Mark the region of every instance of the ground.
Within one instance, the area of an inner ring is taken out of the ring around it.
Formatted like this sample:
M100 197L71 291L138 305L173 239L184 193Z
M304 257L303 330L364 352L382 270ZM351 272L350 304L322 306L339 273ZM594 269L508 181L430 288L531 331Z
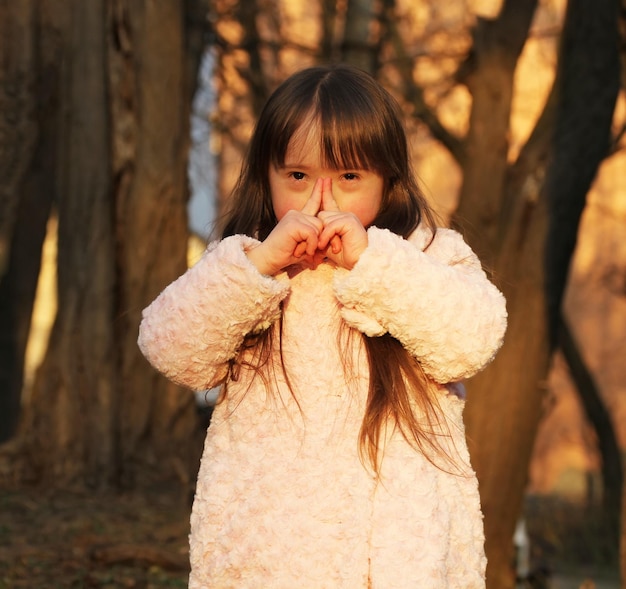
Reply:
M613 542L607 539L600 523L599 505L588 506L582 501L567 500L557 496L540 495L527 497L524 510L531 550L530 564L534 583L519 584L519 589L620 589L618 551L617 541Z
M97 496L83 493L42 493L34 489L0 491L0 589L75 589L82 588L116 589L120 588L151 589L187 587L188 567L188 532L189 500L173 491L153 493L148 496L114 494Z
M111 494L101 495L73 492L43 492L33 488L0 490L0 589L154 589L187 587L188 561L189 495L177 489L153 490L148 494ZM533 567L538 578L546 570L548 577L518 586L551 589L618 589L617 566L605 553L588 512L576 506L559 501L535 498L526 502L527 523L533 551Z

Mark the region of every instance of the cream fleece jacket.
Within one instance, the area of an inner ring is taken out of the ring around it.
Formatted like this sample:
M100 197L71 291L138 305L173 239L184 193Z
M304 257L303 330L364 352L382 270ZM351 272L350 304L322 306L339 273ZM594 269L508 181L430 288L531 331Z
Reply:
M477 485L465 443L462 416L463 402L450 384L473 375L491 361L502 342L507 323L504 297L488 280L476 256L455 231L439 228L429 248L430 232L420 227L408 241L384 229L368 229L369 245L351 272L326 263L313 270L293 266L276 277L262 276L244 254L257 241L238 235L210 245L202 259L169 287L144 311L138 346L152 364L171 380L198 391L222 383L247 334L272 327L274 334L271 361L278 367L272 374L242 366L236 381L229 382L227 398L217 405L206 440L191 518L190 553L191 567L189 587L219 589L406 589L483 588L485 567L482 520ZM435 465L391 427L387 430L378 476L359 457L358 439L368 390L368 365L359 331L373 337L389 332L419 361L438 393L443 418L434 435L457 462L453 473L447 465ZM282 315L282 359L291 389L282 371L277 319ZM243 355L254 364L252 349Z

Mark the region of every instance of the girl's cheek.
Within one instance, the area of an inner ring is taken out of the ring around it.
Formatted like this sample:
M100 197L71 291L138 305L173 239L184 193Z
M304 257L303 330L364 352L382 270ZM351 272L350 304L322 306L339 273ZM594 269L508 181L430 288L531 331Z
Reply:
M282 219L289 210L301 210L306 202L307 198L281 193L277 194L272 194L272 200L274 213L279 221Z

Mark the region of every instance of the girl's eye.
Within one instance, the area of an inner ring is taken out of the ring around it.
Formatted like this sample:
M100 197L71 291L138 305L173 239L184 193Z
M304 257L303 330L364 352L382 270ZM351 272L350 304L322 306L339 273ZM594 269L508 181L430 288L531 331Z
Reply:
M296 172L291 172L290 175L293 179L298 180L303 180L306 176L306 174L302 172Z
M346 173L343 175L344 179L345 179L349 181L356 180L359 178L358 174L354 173Z

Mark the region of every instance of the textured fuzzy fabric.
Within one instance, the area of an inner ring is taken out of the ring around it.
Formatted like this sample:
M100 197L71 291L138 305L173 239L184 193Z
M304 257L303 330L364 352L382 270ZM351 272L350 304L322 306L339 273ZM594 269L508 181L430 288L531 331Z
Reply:
M293 267L275 278L260 275L244 252L256 241L237 235L210 246L201 261L171 285L145 310L138 343L149 361L172 380L196 390L212 387L227 375L228 361L236 355L246 334L274 325L272 358L277 370L256 372L242 365L237 381L229 382L227 398L216 407L206 440L191 519L191 588L348 589L431 589L484 587L483 527L476 479L469 462L462 422L462 388L448 384L473 375L490 361L501 344L506 325L505 299L486 277L476 257L456 232L441 229L425 252L431 234L420 229L407 241L385 230L369 228L369 246L351 272L326 263L313 270ZM447 464L436 466L389 427L378 477L359 459L358 440L369 383L366 356L358 330L372 336L389 332L417 357L436 388L445 417L439 442L457 459L453 473ZM282 311L282 358L293 395L281 370L277 319Z

